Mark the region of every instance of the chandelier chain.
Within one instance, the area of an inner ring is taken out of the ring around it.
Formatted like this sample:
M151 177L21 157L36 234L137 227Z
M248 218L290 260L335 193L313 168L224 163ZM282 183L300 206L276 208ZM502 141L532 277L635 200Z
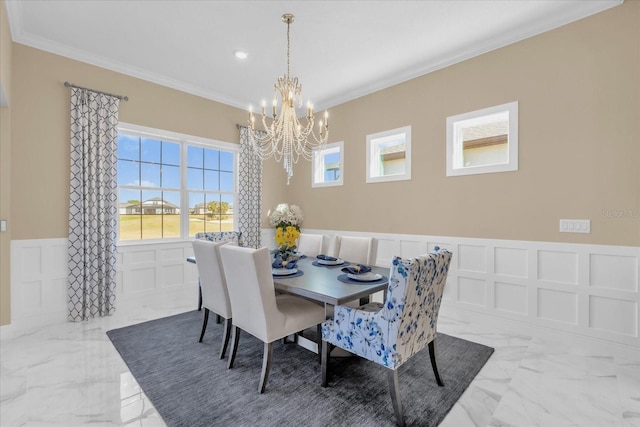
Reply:
M290 23L291 22L287 21L287 78L289 78L290 74Z

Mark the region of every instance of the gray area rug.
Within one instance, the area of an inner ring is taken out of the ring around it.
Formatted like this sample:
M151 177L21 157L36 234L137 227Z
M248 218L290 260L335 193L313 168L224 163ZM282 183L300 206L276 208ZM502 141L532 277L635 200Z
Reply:
M218 359L223 324L215 324L215 315L211 316L203 343L198 343L203 312L193 311L106 332L140 385L168 426L198 427L203 426L394 426L395 418L388 390L386 369L369 361L357 357L331 358L329 387L321 388L318 356L294 344L284 344L280 341L274 344L272 365L265 393L261 395L257 392L262 360L263 342L245 333L241 334L234 369L226 370L227 359ZM445 385L440 388L436 383L426 348L399 368L400 391L407 424L417 426L438 426L494 351L489 347L439 333L436 341L440 375ZM314 330L304 334L313 337Z

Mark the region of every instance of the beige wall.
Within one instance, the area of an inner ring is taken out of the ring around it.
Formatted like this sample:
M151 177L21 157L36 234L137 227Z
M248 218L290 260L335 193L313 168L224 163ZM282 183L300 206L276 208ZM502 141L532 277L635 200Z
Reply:
M62 85L65 81L95 89L129 96L129 101L120 103L120 121L229 142L238 143L236 123L246 119L242 110L86 64L19 44L14 44L14 91L12 160L14 165L11 176L12 190L13 239L59 238L68 236L69 129L69 112L70 90Z
M0 325L8 324L11 318L10 289L10 247L11 233L10 200L11 188L10 184L11 122L11 85L12 45L4 0L0 4L0 84L3 89L8 103L8 107L0 107L0 218L8 221L9 227L7 232L0 232Z
M310 189L310 163L298 162L290 187L280 165L267 161L263 183L263 226L268 227L266 212L280 202L297 203L305 210L305 228L621 245L640 246L640 219L632 213L640 211L640 143L640 25L640 2L630 0L611 10L331 109L331 141L345 141L344 187ZM0 177L0 214L7 215L9 197L12 240L67 237L69 148L69 90L62 85L64 81L131 97L121 104L120 121L237 143L236 123L246 123L245 111L18 44L6 44L6 17L2 7L2 65L10 64L12 97L9 111L2 110ZM520 168L518 172L446 178L445 173L445 120L447 116L516 100L520 103ZM365 135L411 124L413 143L413 180L365 185ZM1 324L8 324L8 234L1 235ZM562 234L557 231L559 218L591 218L592 234ZM619 218L602 215L606 212L631 211L631 215Z
M13 94L10 163L8 158L9 148L9 127L5 125L5 108L2 114L2 184L11 190L11 239L32 239L63 238L68 236L69 134L69 112L70 90L62 85L66 81L90 88L129 96L129 101L120 103L120 121L229 142L238 143L237 123L246 123L246 112L241 110L182 92L11 42L14 79L12 83ZM1 235L3 240L2 255L2 325L9 323L9 299L10 287L8 278L9 248L8 236ZM276 165L268 161L265 165L265 207L282 197L278 187L283 182L278 175ZM9 192L2 187L1 209L9 211ZM7 50L2 44L3 64ZM9 178L8 163L13 165Z
M310 164L297 164L291 187L291 199L303 208L307 228L543 241L640 246L640 19L640 1L628 1L610 10L546 33L341 105L331 109L331 142L343 140L345 153L344 187L310 189ZM519 171L470 176L446 177L445 160L445 117L511 101L519 101ZM407 125L412 125L412 181L365 184L365 135ZM591 219L591 234L558 233L560 218Z

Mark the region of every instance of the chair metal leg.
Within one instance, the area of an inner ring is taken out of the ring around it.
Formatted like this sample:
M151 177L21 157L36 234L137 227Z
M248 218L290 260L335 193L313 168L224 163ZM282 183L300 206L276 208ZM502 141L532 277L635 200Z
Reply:
M223 320L222 316L218 315L216 315L216 323L219 324L223 322Z
M223 338L221 350L220 355L220 359L224 359L226 351L228 345L232 327L232 320L231 318L229 319L225 319L224 325Z
M321 357L321 387L327 387L328 379L328 369L330 354L330 346L327 341L321 340L321 351L320 349Z
M400 398L400 393L399 389L397 369L393 370L389 369L387 372L390 394L396 418L397 426L405 426L403 414L402 404Z
M437 383L440 387L444 385L440 377L438 370L436 361L436 357L435 338L428 344L429 349L430 359Z
M208 321L209 313L209 309L205 308L204 314L203 323L201 334L199 340L199 342L202 342L206 329Z
M259 385L258 390L260 394L264 393L268 376L270 370L272 358L272 351L273 343L264 343L264 349L263 362L261 376Z
M200 279L199 278L198 283L199 289L198 287L199 292L198 307L197 306L198 311L201 311L202 305L202 292L200 283Z
M227 368L230 369L234 366L233 365L237 351L237 348L240 334L240 330L237 326L233 326L232 329L231 347L228 362Z

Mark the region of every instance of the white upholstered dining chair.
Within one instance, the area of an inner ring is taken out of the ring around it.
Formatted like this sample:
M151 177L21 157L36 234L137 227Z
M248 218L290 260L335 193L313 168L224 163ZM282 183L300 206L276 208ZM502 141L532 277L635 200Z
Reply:
M358 263L366 265L372 265L375 263L376 253L376 240L371 237L366 237L346 236L336 235L334 239L334 256L353 263Z
M275 293L269 249L265 247L260 249L245 248L226 245L220 251L229 292L233 316L231 348L227 367L232 369L236 353L241 329L264 342L264 349L262 369L258 390L260 394L264 392L271 364L273 342L311 327L317 327L325 318L324 306L292 295Z
M328 242L329 237L321 234L301 233L299 237L297 247L297 251L301 253L310 257L315 257L319 254L325 254L327 250Z
M341 305L334 306L334 318L322 323L321 376L321 386L327 387L330 345L336 346L388 368L388 383L397 423L404 426L403 411L399 392L398 377L398 368L427 345L437 385L444 386L437 369L435 343L438 314L452 254L444 249L437 251L411 259L394 258L391 265L387 295L384 303L369 303L357 309Z
M205 232L199 232L195 234L195 240L206 240L212 242L231 242L238 246L244 246L242 238L242 232L234 230L232 231L223 231L217 232L213 231ZM198 305L197 307L200 312L202 305L202 293L200 288L199 293ZM218 317L218 322L220 321L220 317Z
M220 359L224 359L229 340L232 322L232 311L222 264L220 257L220 247L224 245L231 244L230 242L215 242L204 240L194 240L192 243L199 275L201 293L202 295L202 306L204 310L203 324L199 342L202 342L207 326L210 311L224 319L224 325L223 338L220 353Z

